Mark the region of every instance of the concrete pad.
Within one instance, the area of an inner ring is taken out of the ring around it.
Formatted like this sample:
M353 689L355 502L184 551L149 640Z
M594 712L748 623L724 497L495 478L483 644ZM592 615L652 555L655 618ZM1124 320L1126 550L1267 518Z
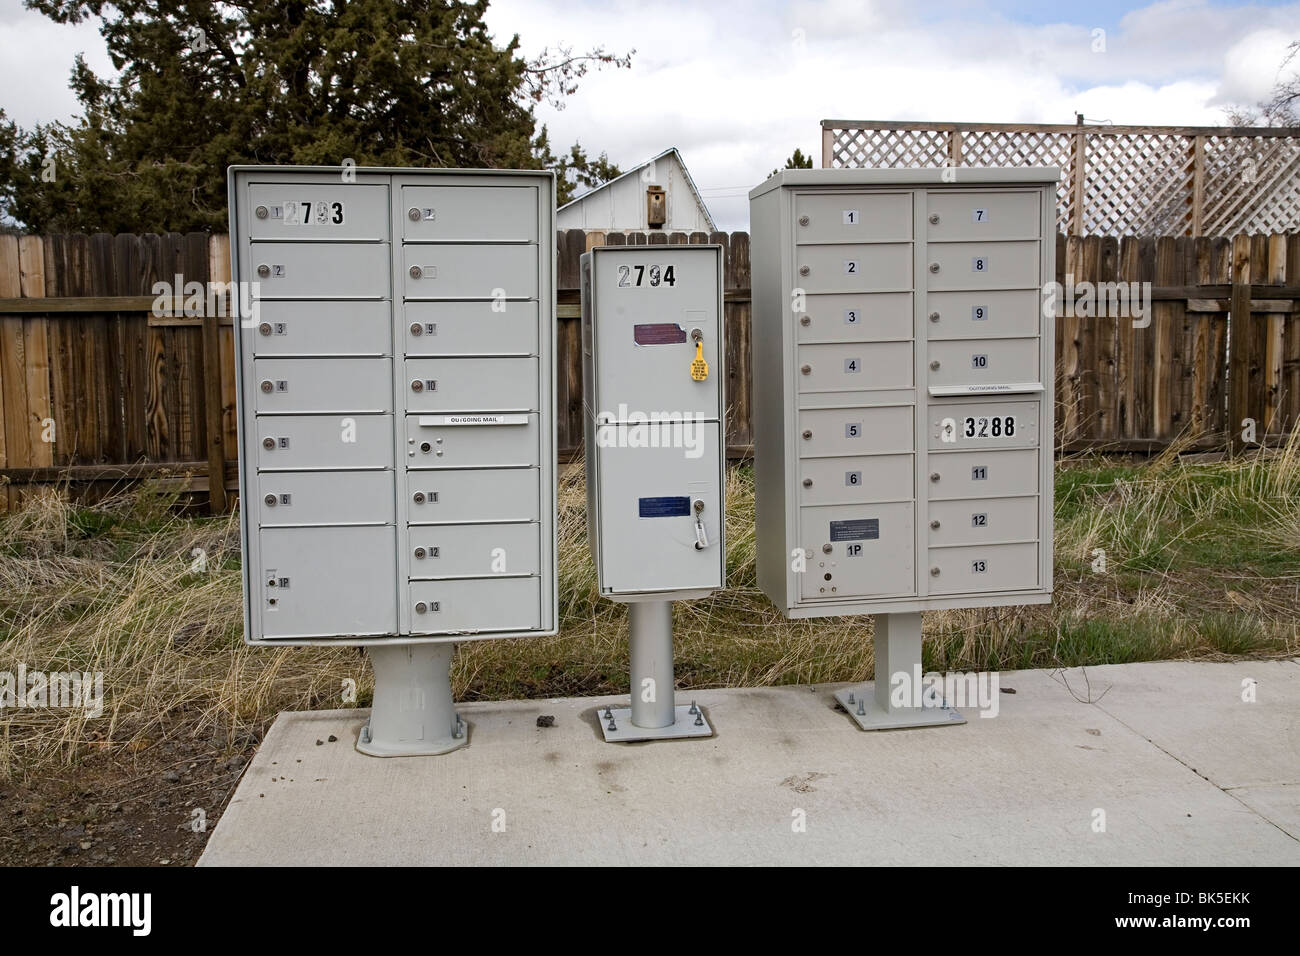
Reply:
M1077 695L1094 699L1096 706L1221 788L1300 784L1300 665L1291 660L1196 663L1164 662L1090 667L1058 672L1054 678L1069 685ZM1243 682L1253 681L1254 702L1243 701Z
M1291 791L1267 786L1228 794L1098 705L1080 703L1048 670L1002 674L999 716L986 719L969 710L966 725L875 733L860 731L830 700L837 685L683 692L678 701L699 700L717 733L714 738L623 744L604 743L594 716L597 708L620 698L463 704L460 709L470 725L470 746L441 757L378 759L356 753L353 742L367 715L363 710L285 713L273 725L209 842L200 865L455 865L500 864L645 865L720 864L1014 864L1163 865L1300 864ZM1113 685L1103 703L1140 723L1164 694L1158 713L1198 706L1186 688L1217 686L1237 664L1124 665L1156 669L1147 681L1124 670L1092 668ZM1239 737L1221 736L1203 752L1230 768L1229 750L1275 726L1272 709L1244 707L1231 713ZM1261 750L1257 775L1274 781L1297 777L1290 750L1283 746ZM1274 678L1271 666L1250 666L1262 683L1300 709L1300 684ZM543 713L556 717L552 728L535 726ZM1105 832L1093 832L1099 810L1104 812Z
M1228 793L1259 814L1296 840L1300 842L1300 784L1286 784L1275 786L1256 786L1230 789Z

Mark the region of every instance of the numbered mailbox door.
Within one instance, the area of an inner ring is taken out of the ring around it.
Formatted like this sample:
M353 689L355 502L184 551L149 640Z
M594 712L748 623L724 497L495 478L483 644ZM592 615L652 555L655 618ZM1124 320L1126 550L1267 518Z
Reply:
M1035 447L1039 441L1038 422L1039 404L1035 402L986 402L962 404L932 404L929 410L931 418L929 444L931 450L955 450Z
M720 249L674 251L669 246L644 246L625 249L600 248L592 257L594 298L597 393L603 401L613 397L630 412L645 415L668 414L677 419L688 415L717 420L719 413L719 382L723 373L720 346ZM596 409L599 419L622 420L617 407Z
M662 440L659 447L633 447L625 426L602 426L597 430L602 526L599 553L602 589L608 594L720 588L723 581L721 526L722 518L718 450L719 427L716 423L693 424L695 444L670 447ZM691 458L691 448L701 448L703 453ZM658 426L666 432L673 426Z
M251 239L304 240L386 240L389 235L388 186L376 184L310 183L290 184L254 183L249 186L250 205L254 214L246 232Z

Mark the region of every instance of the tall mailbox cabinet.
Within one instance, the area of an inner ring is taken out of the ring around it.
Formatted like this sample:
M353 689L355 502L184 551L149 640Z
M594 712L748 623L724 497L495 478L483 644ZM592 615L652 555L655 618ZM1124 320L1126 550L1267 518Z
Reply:
M348 643L369 646L376 673L375 709L359 747L375 754L440 752L464 744L465 730L451 703L446 671L454 641L549 634L556 631L553 176L542 172L248 166L229 170L233 279L253 290L236 325L246 640L266 644Z
M877 676L874 702L859 693L848 708L865 728L961 721L951 709L900 709L881 698L894 674L920 666L920 611L1049 602L1052 590L1053 319L1044 315L1044 285L1054 281L1056 169L959 169L785 170L751 191L757 559L760 587L790 618L875 613Z

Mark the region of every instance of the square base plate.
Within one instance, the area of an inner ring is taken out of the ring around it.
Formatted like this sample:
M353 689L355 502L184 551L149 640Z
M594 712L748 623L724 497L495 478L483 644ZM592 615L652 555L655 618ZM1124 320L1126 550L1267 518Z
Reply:
M834 698L863 730L884 730L912 728L930 726L953 726L967 723L965 719L956 709L946 707L925 707L901 708L886 712L878 706L874 698L874 684L866 684L835 691ZM848 702L851 694L854 698L852 703ZM864 713L859 713L860 706Z
M606 742L628 742L713 736L713 731L700 707L697 714L690 713L691 705L675 706L675 722L670 726L659 728L643 728L632 724L630 707L610 708L616 729L611 731L608 726L609 718L605 716L607 708L602 707L597 710L596 715ZM704 723L696 725L697 719Z

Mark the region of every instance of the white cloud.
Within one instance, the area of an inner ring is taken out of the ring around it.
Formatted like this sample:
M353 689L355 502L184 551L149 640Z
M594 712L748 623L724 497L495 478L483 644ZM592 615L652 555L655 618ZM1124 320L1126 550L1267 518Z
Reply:
M58 24L39 13L25 9L19 0L0 0L0 90L5 91L0 105L11 119L24 126L68 119L78 113L78 104L68 85L76 53L82 52L93 69L101 75L113 75L114 70L94 20L72 25Z

